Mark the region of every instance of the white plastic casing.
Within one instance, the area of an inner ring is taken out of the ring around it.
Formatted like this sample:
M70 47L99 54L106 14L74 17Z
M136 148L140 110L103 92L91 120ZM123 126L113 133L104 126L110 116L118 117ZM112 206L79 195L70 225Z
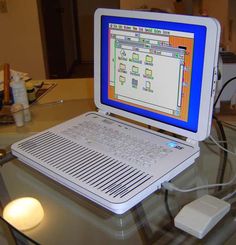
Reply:
M230 204L222 200L215 197L208 195L206 195L184 206L175 218L174 221L176 227L181 229L194 236L201 239L221 220L230 209Z

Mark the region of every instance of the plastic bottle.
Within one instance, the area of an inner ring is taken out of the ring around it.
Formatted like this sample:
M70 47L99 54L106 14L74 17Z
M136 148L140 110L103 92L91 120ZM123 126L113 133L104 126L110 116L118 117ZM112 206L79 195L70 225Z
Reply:
M24 125L24 112L23 114L24 109L22 104L13 104L11 107L11 112L14 118L16 126L19 127L25 126Z
M29 103L33 103L36 99L36 91L32 82L26 82L26 89Z
M10 87L11 85L13 95L14 103L19 103L23 105L24 109L29 107L29 105L26 91L25 82L22 80L21 80L19 75L18 74L14 74L13 79L14 80L10 83Z
M29 104L26 90L25 83L24 81L20 79L20 77L17 73L13 75L13 80L10 84L10 87L11 85L13 95L14 103L18 103L23 105L24 111L24 119L26 122L31 120L31 118L29 108Z

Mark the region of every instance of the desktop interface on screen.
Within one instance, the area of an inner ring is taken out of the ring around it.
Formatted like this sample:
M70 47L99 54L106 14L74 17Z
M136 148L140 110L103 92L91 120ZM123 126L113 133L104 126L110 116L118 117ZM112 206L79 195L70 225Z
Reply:
M195 131L199 112L198 107L200 99L202 61L203 57L200 53L195 58L195 68L197 65L200 72L193 74L193 57L203 44L202 40L195 45L196 35L205 30L200 28L200 32L196 27L191 31L191 25L185 24L170 24L162 22L158 25L148 21L146 25L140 25L141 20L133 21L131 25L128 21L117 21L118 23L107 21L105 30L106 42L105 56L108 61L106 64L107 81L106 85L106 99L110 104L135 113L147 116L154 118L158 115L157 119L175 125ZM191 104L195 104L191 112L190 108ZM196 75L200 76L197 79Z

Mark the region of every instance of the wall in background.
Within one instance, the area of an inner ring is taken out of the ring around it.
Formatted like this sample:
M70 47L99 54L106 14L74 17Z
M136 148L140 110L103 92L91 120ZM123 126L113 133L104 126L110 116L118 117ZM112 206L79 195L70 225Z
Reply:
M236 52L236 17L235 13L236 7L236 1L234 0L230 0L229 3L229 50L232 50L235 54Z
M234 0L217 0L213 1L205 0L198 0L201 2L202 6L202 11L206 13L206 15L208 15L214 17L218 19L221 25L221 46L227 51L229 51L236 52L236 18L235 14L236 6L236 1Z
M191 14L193 11L193 4L195 0L184 0L177 2L179 1L173 0L120 0L120 8L123 9L140 9L144 8L151 9L151 8L155 9L159 9L168 12L172 13L185 14Z
M158 8L169 12L173 12L174 10L174 6L173 2L176 0L164 0L166 1L160 0L120 0L120 8L123 9L132 9L149 8Z
M39 24L37 5L37 0L26 0L22 1L10 0L6 0L8 13L0 13L0 27L1 33L0 44L0 64L5 63L5 62L9 63L12 69L21 71L29 73L32 78L37 79L45 79L45 70L43 58L43 54L42 47Z
M6 62L10 63L11 67L16 70L28 72L35 79L43 79L46 77L45 66L39 23L37 3L37 0L26 0L22 1L10 0L6 0L8 13L0 13L0 27L1 31L0 48L0 64ZM83 62L93 62L93 16L94 12L97 7L104 7L128 9L136 9L142 7L163 9L171 12L175 12L175 0L88 0L84 1L77 0L77 5L80 45L80 60ZM236 18L234 13L236 8L236 0L217 0L213 1L205 0L183 0L185 11L189 14L199 14L199 10L204 11L210 16L214 16L220 20L222 27L222 41L224 49L236 52ZM70 39L69 37L66 46L70 47ZM75 55L70 53L70 57ZM67 60L68 65L71 60Z
M92 63L93 61L93 23L94 13L97 8L119 8L120 2L119 0L77 0L77 11L79 34L80 57L80 61L83 63Z

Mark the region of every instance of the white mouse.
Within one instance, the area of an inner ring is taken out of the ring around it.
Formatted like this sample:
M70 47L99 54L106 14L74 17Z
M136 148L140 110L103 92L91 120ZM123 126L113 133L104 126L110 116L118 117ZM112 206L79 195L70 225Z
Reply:
M230 204L222 200L212 196L208 195L204 195L204 196L184 206L174 219L175 225L176 227L181 229L198 238L202 238L221 220L230 209Z

